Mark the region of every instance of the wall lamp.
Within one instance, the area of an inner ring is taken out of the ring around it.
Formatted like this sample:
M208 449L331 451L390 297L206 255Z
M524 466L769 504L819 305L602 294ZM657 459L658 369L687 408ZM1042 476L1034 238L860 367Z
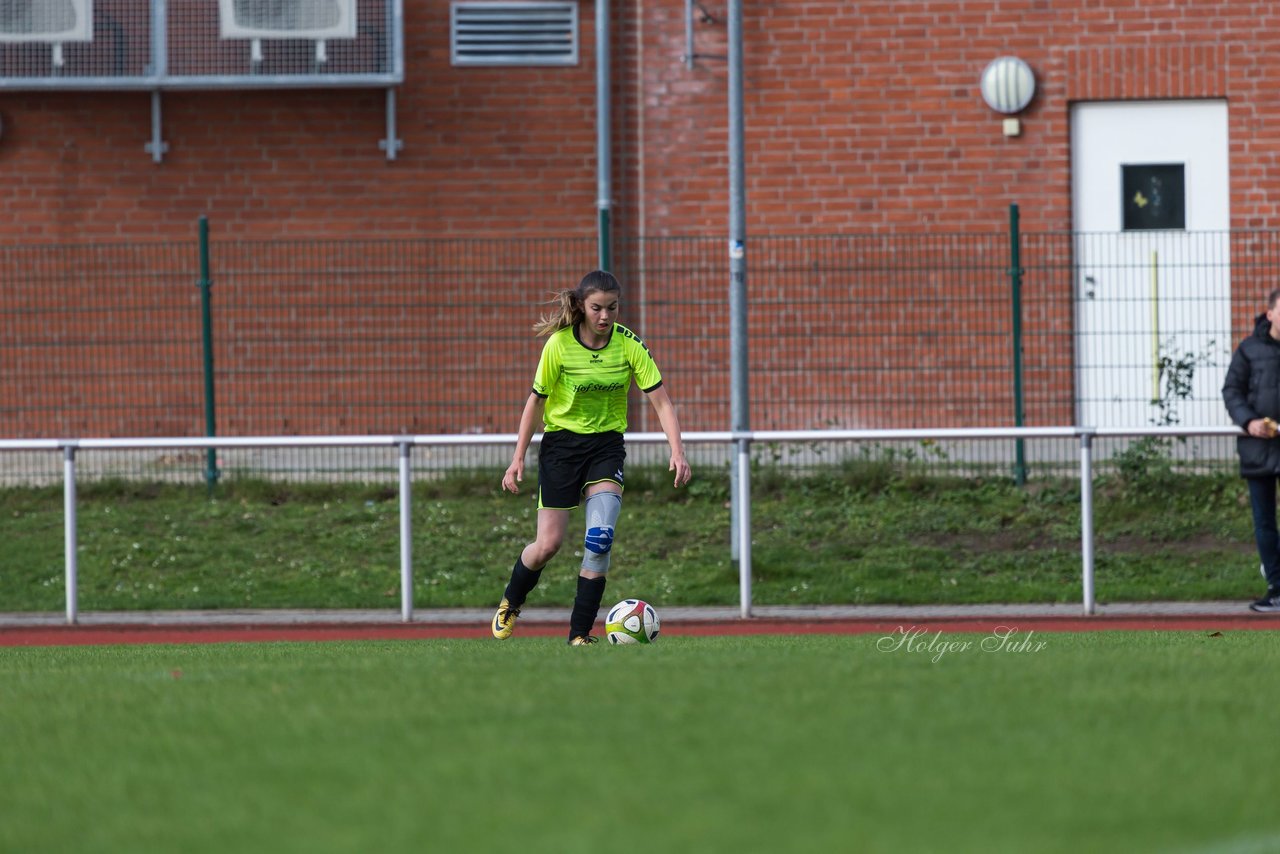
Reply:
M1021 132L1020 121L1012 115L1025 109L1034 97L1036 85L1033 71L1025 61L1013 56L1001 56L987 65L980 78L980 88L983 99L990 108L1006 116L1003 122L1003 131L1006 136L1018 136Z

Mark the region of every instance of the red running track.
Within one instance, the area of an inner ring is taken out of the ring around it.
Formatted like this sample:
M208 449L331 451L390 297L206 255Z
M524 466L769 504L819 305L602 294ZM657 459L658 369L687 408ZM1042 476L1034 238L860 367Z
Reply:
M992 633L999 629L1013 629L1021 633L1114 630L1141 631L1191 631L1218 632L1280 629L1280 618L1243 613L1239 616L1145 617L1080 617L889 620L885 619L814 620L800 621L768 619L669 622L664 627L663 636L701 636L815 634L851 635L868 634L892 634L919 628L929 633ZM177 644L287 641L323 641L373 639L490 639L488 627L471 624L316 624L277 626L257 624L232 625L80 626L0 627L0 646L48 646L125 644ZM533 624L521 627L518 638L563 636L565 628L554 624Z

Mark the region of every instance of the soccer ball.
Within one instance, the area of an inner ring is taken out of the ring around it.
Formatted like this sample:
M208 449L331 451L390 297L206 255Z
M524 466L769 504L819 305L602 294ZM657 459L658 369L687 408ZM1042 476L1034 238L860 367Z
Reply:
M660 621L653 607L639 599L626 599L612 607L608 612L605 623L605 631L611 644L647 644L655 641L660 631Z

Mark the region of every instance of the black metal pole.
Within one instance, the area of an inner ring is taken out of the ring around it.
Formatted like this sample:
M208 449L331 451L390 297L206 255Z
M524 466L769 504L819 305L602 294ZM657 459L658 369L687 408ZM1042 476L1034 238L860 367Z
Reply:
M211 285L209 255L208 224L207 217L202 215L199 219L200 278L198 284L201 294L201 308L205 421L205 436L216 437L216 412L211 311ZM205 476L208 489L211 494L220 475L217 466L216 448L206 448L206 463Z
M1020 259L1020 232L1019 209L1017 204L1010 204L1010 265L1009 272L1012 294L1012 320L1014 423L1017 427L1023 426L1024 420L1022 344L1022 312L1021 303L1022 271ZM1020 486L1025 484L1027 475L1025 457L1025 442L1020 438L1016 440L1015 481Z

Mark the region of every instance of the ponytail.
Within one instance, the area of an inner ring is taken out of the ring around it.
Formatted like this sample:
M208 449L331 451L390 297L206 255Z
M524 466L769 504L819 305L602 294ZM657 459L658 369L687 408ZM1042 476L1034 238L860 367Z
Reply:
M584 316L580 303L575 304L575 291L571 289L563 289L555 293L550 302L559 306L558 310L543 316L533 327L535 334L539 337L549 336L560 329L574 324L580 321Z
M621 289L618 280L610 272L598 270L589 273L582 279L576 288L557 291L549 302L559 307L543 317L532 327L538 337L548 336L563 328L575 325L583 320L585 315L583 308L584 302L593 292L620 293Z

